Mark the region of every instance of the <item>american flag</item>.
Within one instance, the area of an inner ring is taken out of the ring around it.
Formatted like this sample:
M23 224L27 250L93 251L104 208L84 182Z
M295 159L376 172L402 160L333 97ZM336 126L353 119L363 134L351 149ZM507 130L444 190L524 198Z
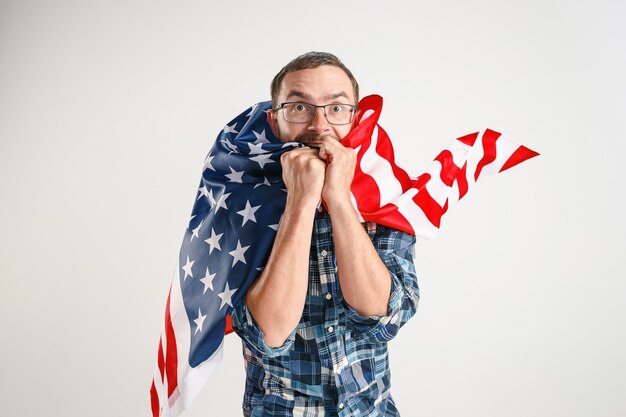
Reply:
M195 398L212 371L221 361L224 334L230 332L229 312L244 298L247 289L263 268L269 255L285 205L287 191L282 180L280 154L302 145L297 143L282 143L272 133L266 119L266 112L271 106L271 102L261 102L243 112L223 128L204 162L203 172L189 224L186 230L165 308L165 324L159 341L157 363L150 392L153 416L177 417ZM458 138L438 155L425 173L414 179L395 164L393 148L387 133L377 124L383 104L380 95L364 97L359 104L359 118L356 126L341 142L357 151L357 165L351 190L355 208L362 221L371 221L390 226L424 238L434 237L439 229L441 218L452 204L461 199L481 176L498 173L539 154L489 129Z

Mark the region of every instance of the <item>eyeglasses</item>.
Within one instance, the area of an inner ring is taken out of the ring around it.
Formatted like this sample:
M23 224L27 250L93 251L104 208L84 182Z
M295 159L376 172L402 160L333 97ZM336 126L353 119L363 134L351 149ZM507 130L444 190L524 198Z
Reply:
M273 110L283 110L283 116L286 121L292 123L308 123L313 120L317 108L322 108L327 121L331 124L336 125L346 125L353 121L357 107L353 105L337 103L324 105L314 105L309 103L299 102L283 102L279 106Z

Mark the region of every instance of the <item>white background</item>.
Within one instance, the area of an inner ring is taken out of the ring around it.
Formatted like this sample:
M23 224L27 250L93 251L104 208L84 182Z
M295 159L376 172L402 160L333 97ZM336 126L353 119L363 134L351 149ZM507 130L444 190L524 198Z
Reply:
M249 105L269 98L269 81L287 61L311 49L336 53L358 77L364 94L379 93L386 99L381 122L394 141L400 164L415 175L453 138L487 127L499 130L543 155L496 177L488 178L446 216L439 238L419 244L416 258L423 298L417 315L390 344L394 396L403 416L626 416L626 297L623 159L626 148L626 7L623 1L358 1L271 2L145 1L1 1L0 13L0 416L149 416L148 398L167 292L205 156L221 127ZM244 376L238 338L226 338L225 361L185 416L239 416Z

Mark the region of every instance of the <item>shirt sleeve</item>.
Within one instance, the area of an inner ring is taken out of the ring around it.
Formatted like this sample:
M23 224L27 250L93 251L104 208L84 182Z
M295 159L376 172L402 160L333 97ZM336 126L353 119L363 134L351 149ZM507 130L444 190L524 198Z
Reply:
M271 347L266 344L264 340L264 333L254 319L247 306L245 297L234 309L231 315L233 329L241 339L260 355L270 357L274 357L282 355L289 351L293 345L295 338L296 329L295 328L280 347Z
M378 254L390 273L391 284L390 297L386 315L364 316L359 315L354 309L344 302L347 313L348 324L352 327L355 336L375 342L386 342L394 338L402 326L415 314L419 299L419 291L414 261L414 254L416 238L411 235L393 228L378 224L372 241Z

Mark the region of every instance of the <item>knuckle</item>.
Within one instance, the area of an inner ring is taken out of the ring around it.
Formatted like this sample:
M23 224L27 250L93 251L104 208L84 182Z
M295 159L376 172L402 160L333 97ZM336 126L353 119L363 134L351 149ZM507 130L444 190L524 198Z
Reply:
M284 153L281 156L281 162L284 161L292 161L296 158L298 154L297 154L296 150L292 150Z

